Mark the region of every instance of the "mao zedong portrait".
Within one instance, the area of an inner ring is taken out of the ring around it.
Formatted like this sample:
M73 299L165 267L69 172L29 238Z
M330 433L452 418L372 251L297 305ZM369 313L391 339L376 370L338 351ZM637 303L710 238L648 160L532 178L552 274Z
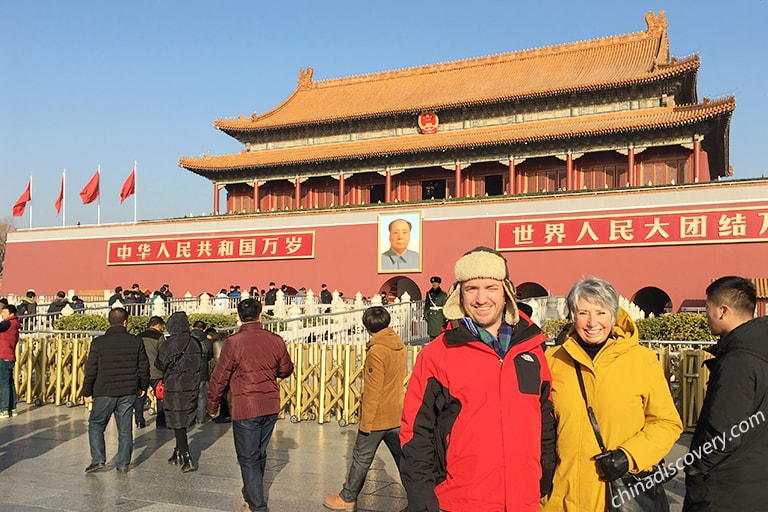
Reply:
M390 248L381 254L380 271L395 270L419 270L420 266L420 256L418 252L413 250L408 249L411 237L412 224L408 221L399 217L388 224Z

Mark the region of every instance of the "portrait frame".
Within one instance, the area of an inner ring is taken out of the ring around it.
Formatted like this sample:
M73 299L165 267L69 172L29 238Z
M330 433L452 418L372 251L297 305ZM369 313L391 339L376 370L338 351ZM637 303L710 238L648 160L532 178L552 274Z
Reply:
M403 212L381 213L378 217L378 248L377 253L378 267L378 273L386 274L401 273L416 273L422 271L422 216L421 211L407 211ZM410 225L410 239L405 252L401 254L399 258L390 240L390 224L401 219Z

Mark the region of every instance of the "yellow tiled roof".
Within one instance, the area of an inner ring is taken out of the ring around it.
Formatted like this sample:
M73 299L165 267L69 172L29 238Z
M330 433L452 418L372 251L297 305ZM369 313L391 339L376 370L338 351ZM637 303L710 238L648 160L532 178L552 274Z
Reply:
M670 60L667 39L667 24L662 10L658 17L652 13L646 14L647 30L642 32L460 61L359 76L314 82L311 68L301 71L297 88L285 102L267 113L234 119L215 120L215 127L224 131L238 132L362 117L390 115L394 113L441 109L461 105L549 95L579 90L595 89L650 81L698 68L700 59L696 56L681 60Z
M535 122L529 122L502 126L439 132L431 135L413 135L348 142L249 152L229 155L196 157L181 157L179 166L192 170L205 170L210 171L285 165L383 155L403 154L469 146L481 146L550 140L679 126L719 116L735 109L735 98L729 97L696 105L655 108L605 114L590 115Z

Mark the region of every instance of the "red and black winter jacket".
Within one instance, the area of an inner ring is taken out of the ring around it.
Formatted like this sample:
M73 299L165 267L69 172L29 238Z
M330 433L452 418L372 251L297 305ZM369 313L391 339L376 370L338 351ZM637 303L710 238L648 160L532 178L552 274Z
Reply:
M19 339L19 332L21 328L19 319L15 315L9 317L0 323L0 359L14 361L16 360L15 353L15 348Z
M423 349L417 358L406 394L400 437L403 453L400 469L411 512L478 512L516 512L539 511L539 497L549 491L556 462L554 417L551 400L551 378L542 347L545 337L537 326L521 313L520 321L514 330L510 348L503 359L459 322L451 322L449 328Z

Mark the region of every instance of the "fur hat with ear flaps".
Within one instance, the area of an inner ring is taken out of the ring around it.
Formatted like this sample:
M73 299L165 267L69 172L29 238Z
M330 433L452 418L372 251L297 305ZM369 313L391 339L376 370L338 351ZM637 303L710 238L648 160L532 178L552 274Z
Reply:
M515 287L510 280L506 260L502 254L487 247L480 246L466 253L456 262L454 270L456 282L452 286L448 293L449 297L442 311L448 320L456 320L468 316L461 303L461 283L471 279L480 278L489 278L501 281L506 295L506 305L505 322L510 325L516 325L520 319L515 299Z

